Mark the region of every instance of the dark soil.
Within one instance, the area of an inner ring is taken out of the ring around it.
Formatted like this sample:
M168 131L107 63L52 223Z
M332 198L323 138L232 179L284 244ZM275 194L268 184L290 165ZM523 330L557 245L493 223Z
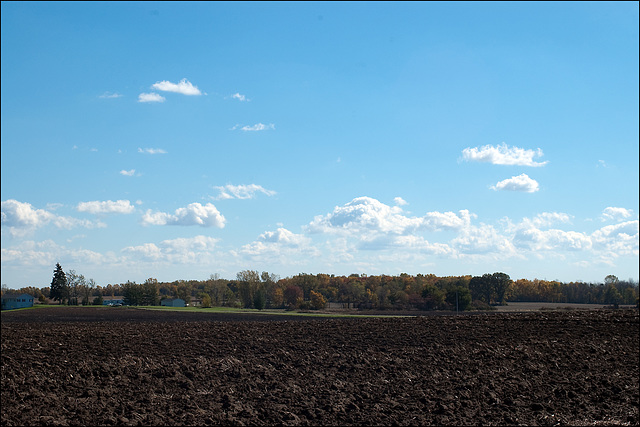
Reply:
M130 308L50 308L2 312L1 425L200 425L223 424L282 425L639 425L640 332L638 310L567 311L394 318L313 318L150 311Z

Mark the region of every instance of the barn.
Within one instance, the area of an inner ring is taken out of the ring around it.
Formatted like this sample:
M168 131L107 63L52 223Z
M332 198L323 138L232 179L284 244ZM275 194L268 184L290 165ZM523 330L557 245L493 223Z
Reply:
M3 295L1 301L1 309L4 310L15 309L20 308L33 307L34 303L34 296L27 294L8 293Z

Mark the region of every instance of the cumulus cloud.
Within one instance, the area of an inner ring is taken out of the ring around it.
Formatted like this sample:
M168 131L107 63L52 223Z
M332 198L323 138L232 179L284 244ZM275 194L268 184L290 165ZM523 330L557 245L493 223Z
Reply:
M491 186L490 188L496 191L513 191L533 193L539 190L539 186L538 182L531 178L527 175L523 173L523 174L498 182L495 186Z
M163 102L167 99L162 96L156 93L140 93L138 97L138 102L144 103L155 102Z
M129 214L135 212L135 207L131 204L129 200L120 200L114 201L109 200L105 201L98 201L82 202L78 204L77 209L80 212L86 212L94 214L114 213Z
M463 159L467 161L487 162L498 165L514 165L538 167L543 166L548 163L547 161L541 162L536 162L532 159L536 157L540 157L544 154L541 149L531 150L515 147L510 147L504 143L497 146L487 145L480 147L466 148L462 151Z
M163 149L145 148L138 148L138 153L147 154L165 154L168 152Z
M257 193L262 193L268 196L272 196L278 193L272 190L268 190L257 184L241 185L233 185L229 184L225 186L214 186L213 188L219 191L219 194L213 198L216 199L251 199L255 197Z
M616 257L622 255L639 255L639 220L634 220L606 226L594 232L592 236L594 243L600 248L607 252L611 256Z
M55 215L47 211L40 209L34 209L31 204L17 201L18 200L9 199L9 200L1 202L1 224L7 226L19 228L36 228L45 225L54 219Z
M320 256L320 251L312 245L309 237L300 234L296 234L282 227L274 231L268 231L262 234L253 242L242 247L240 251L241 254L252 258L253 260L260 259L264 261L270 260L274 262L279 262L283 264L295 264L301 262L302 260Z
M471 220L475 215L470 213L468 210L460 210L458 214L451 212L428 212L423 218L423 227L433 231L444 230L458 230L470 226Z
M195 86L185 78L178 83L173 83L169 81L165 81L157 82L151 86L152 88L157 90L171 92L179 93L185 95L202 95L201 91Z
M12 248L2 248L2 264L7 266L48 267L62 260L67 260L78 264L87 265L107 264L114 265L117 260L108 254L103 254L84 249L71 249L58 244L51 240L47 240L40 242L31 241L27 240Z
M212 254L219 239L201 235L188 238L181 238L165 240L156 245L155 243L145 243L141 245L125 247L121 250L126 255L136 259L152 262L191 264L206 262L210 261Z
M159 212L153 212L149 210L142 216L142 225L177 225L188 226L197 225L203 227L213 227L224 228L226 220L213 204L209 203L202 205L199 203L191 203L187 207L177 209L174 214Z
M122 170L119 172L121 175L128 176L133 176L135 173L135 169L132 169L128 171L126 170Z
M583 250L588 250L592 248L592 240L590 236L583 232L567 231L556 229L543 230L535 227L532 222L530 226L526 226L519 227L512 239L516 247L533 252L550 251L557 252Z
M458 229L469 224L471 215L465 209L458 214L451 212L431 212L422 217L407 217L399 206L392 207L382 203L375 199L368 197L358 197L343 206L335 207L333 212L326 215L316 216L312 222L306 228L313 233L337 233L358 234L365 238L362 233L378 233L402 235L407 234L419 229L423 229L432 231Z
M69 217L59 216L42 209L34 209L31 204L10 199L1 203L1 225L8 227L11 234L17 236L44 226L50 224L52 224L58 228L69 229L76 227L95 228L101 228L107 226L101 222L95 222Z
M278 228L275 232L271 231L267 231L259 236L258 241L273 243L277 243L282 244L287 246L296 247L308 242L310 240L306 236L294 233L284 228Z
M559 223L569 223L571 220L571 216L565 213L557 212L544 212L537 215L533 218L532 223L537 227L547 227ZM525 222L529 220L525 218Z
M401 197L395 197L394 199L394 203L399 206L403 206L409 204Z
M270 124L266 125L262 123L257 123L257 124L250 126L244 126L240 129L243 131L260 131L271 130L275 130L275 126L274 124Z
M494 227L486 224L481 224L477 226L470 225L460 230L458 234L451 242L452 246L462 255L485 255L490 254L506 256L512 256L516 253L511 241Z
M605 221L610 220L619 221L631 217L633 211L631 210L619 207L608 207L604 209L600 220Z

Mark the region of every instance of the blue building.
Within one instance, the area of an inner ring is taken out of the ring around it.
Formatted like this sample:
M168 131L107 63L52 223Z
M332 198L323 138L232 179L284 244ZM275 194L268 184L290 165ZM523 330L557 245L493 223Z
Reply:
M184 299L176 298L166 298L161 301L161 306L178 307L185 307L185 301Z
M8 294L3 295L1 301L1 309L4 310L15 309L20 308L33 307L34 303L34 297L28 294L6 293Z

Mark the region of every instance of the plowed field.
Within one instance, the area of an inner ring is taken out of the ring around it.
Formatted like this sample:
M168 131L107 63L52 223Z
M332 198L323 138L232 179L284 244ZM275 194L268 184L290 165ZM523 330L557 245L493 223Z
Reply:
M302 425L639 425L639 321L638 310L566 311L393 318L316 318L214 315L195 313L150 311L130 308L47 308L2 313L1 382L2 425L209 425L213 424Z

